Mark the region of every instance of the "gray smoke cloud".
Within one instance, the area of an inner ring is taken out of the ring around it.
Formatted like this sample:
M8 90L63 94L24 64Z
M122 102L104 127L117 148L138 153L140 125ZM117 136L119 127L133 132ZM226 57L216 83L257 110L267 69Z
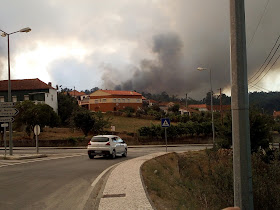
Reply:
M182 77L181 72L183 72L183 58L182 53L183 43L179 36L173 33L166 34L160 34L153 37L153 45L152 52L155 54L156 58L155 60L151 60L145 59L141 61L139 68L135 69L134 73L132 78L116 86L115 89L128 90L133 90L149 92L154 93L165 91L172 93L181 93L180 89L185 86L186 86L185 81Z
M103 76L105 88L113 88L121 90L134 90L141 92L159 93L165 91L169 94L183 96L187 93L191 93L190 96L196 98L204 97L206 92L210 90L209 71L200 72L196 70L198 66L211 69L212 76L213 91L217 93L219 88L230 93L230 44L229 11L229 2L212 1L210 2L195 1L189 2L180 0L176 1L169 1L163 8L173 25L154 34L152 39L146 45L150 50L151 54L150 58L141 59L134 63L133 67L129 66L126 71L130 73L130 78L126 79L114 76L116 70L110 72L110 68L106 68L106 74L115 77L115 86L111 85L107 86L108 76ZM279 29L272 27L272 23L278 15L275 7L280 6L280 2L272 2L268 5L267 10L260 24L258 24L263 13L266 2L248 0L246 3L247 48L248 64L248 78L252 77L256 72L268 54L274 43L280 33ZM276 64L273 71L271 69L270 76L279 71ZM264 80L259 83L265 85L268 80Z
M225 91L230 85L230 76L229 1L213 0L209 1L201 0L155 0L149 1L135 0L131 1L123 0L114 1L108 0L84 0L78 3L73 0L63 0L59 1L49 0L42 1L32 0L1 1L0 14L1 23L0 29L10 32L29 26L33 29L29 34L19 33L11 36L11 55L12 79L24 79L37 77L43 81L64 86L74 86L78 90L90 89L97 86L101 88L145 91L153 93L160 93L164 91L171 95L184 96L186 92L191 97L201 99L210 88L209 81L209 71L197 72L197 67L211 68L214 93L219 87ZM280 1L270 1L263 19L259 22L267 2L263 0L245 0L248 53L248 73L250 78L262 64L280 33L278 26ZM0 79L7 79L7 51L6 38L0 37ZM280 80L277 68L273 68L267 76L261 81L259 85L279 90Z

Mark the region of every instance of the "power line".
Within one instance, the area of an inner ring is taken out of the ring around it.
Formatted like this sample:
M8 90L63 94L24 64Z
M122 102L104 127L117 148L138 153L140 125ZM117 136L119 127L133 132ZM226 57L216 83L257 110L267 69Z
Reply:
M248 48L250 47L253 40L257 31L260 24L266 12L267 8L268 5L270 0L267 0L267 2L265 8L259 21L255 31L254 32L254 33L249 43Z
M271 61L274 57L280 46L280 43L277 48L274 52L272 56L268 62L265 67L257 77L252 81L249 83L252 83L258 79L262 74L270 63ZM265 73L265 74L256 84L268 73L271 68ZM277 61L279 57L278 57L276 61ZM275 64L274 62L273 66Z
M273 64L267 72L262 76L260 80L256 83L254 84L258 84L267 74L273 67L276 63L280 57L280 55L279 55Z
M251 84L248 86L252 86L248 88L250 89L254 88L259 90L261 91L264 91L271 92L271 90L269 90L260 86Z
M274 45L269 54L266 58L265 60L259 69L249 80L249 81L253 79L261 70L270 56L274 49L277 44L280 37L280 35L279 35Z

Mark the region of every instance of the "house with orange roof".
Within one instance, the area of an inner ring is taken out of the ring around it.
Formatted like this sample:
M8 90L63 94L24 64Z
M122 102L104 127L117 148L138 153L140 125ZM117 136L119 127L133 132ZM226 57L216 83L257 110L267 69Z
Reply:
M32 101L36 104L47 104L52 107L55 112L59 111L58 110L57 93L57 89L53 88L51 82L47 84L40 80L41 79L35 78L37 79L27 79L15 80L11 80L11 91L12 101L15 102L28 100ZM0 81L0 102L7 102L8 100L8 80L4 80Z
M85 94L87 93L76 91L78 90L74 90L72 91L67 91L62 93L67 94L68 94L76 99L78 103L78 105L87 109L89 109L89 95Z
M275 119L280 117L280 111L275 111L274 109L273 116L274 120Z
M188 105L188 108L195 109L201 112L202 111L209 111L209 109L208 109L206 104L191 104L193 105Z
M89 110L96 111L106 112L111 111L116 111L125 109L125 107L131 107L135 109L136 110L142 108L142 94L138 93L134 91L130 91L108 90L102 90L100 89L90 94L89 99Z
M188 105L188 108L197 110L201 112L202 111L211 111L211 105L201 104L194 104L192 105ZM213 105L213 110L214 112L227 111L231 111L231 105Z
M74 91L68 91L63 93L65 94L69 94L69 95L78 99L82 97L82 96L86 96L87 95L83 92L80 92L76 90L72 90Z

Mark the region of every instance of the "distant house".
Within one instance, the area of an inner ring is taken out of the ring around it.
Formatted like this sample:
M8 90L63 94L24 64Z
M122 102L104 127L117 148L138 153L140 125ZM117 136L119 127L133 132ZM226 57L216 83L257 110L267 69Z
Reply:
M143 96L142 95L142 100L143 104L145 104L150 107L156 104L158 104L160 103L156 101L151 99L148 99Z
M201 112L202 111L209 111L209 109L208 109L206 104L194 104L192 105L188 105L188 108L195 109Z
M277 118L279 118L280 116L280 111L274 111L273 114L274 119Z
M116 111L125 109L125 107L131 107L135 109L136 110L142 108L142 96L141 94L134 91L128 91L108 90L98 90L90 94L89 103L89 110L96 111L106 112L109 111Z
M164 111L166 113L169 111L167 110L176 104L172 102L162 102L158 104L160 109Z
M68 94L76 99L78 103L78 105L87 109L89 109L89 95L85 94L87 93L76 91L78 90L75 90L71 91L63 92L64 94Z
M218 105L213 105L213 110L214 112L227 111L231 111L231 105L220 105L222 106ZM207 105L207 108L210 112L211 110L211 105Z
M72 90L74 91L70 91L64 92L64 94L68 94L73 97L74 97L78 100L83 100L83 98L84 98L88 95L83 92L80 92L76 90Z
M211 105L201 104L194 104L192 105L188 105L188 108L197 110L201 112L202 111L211 111ZM221 105L223 106L217 105L213 105L213 111L215 112L226 111L230 111L231 109L231 105Z
M50 82L47 84L37 78L35 79L34 79L11 80L11 92L12 100L13 102L29 100L33 101L36 104L47 104L53 108L56 113L58 111L57 94L57 89L53 88ZM0 81L0 102L7 102L8 100L8 80L4 80Z
M193 112L194 113L199 113L199 111L194 109L188 108L184 107L186 106L181 106L179 110L180 114L182 115L187 114L185 115L191 116Z

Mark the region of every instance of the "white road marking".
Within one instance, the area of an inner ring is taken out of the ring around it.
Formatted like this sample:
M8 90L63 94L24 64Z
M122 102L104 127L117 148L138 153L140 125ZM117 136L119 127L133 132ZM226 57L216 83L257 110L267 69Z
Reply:
M82 154L78 153L80 154L67 155L67 156L56 157L52 157L42 158L36 159L25 161L21 161L10 163L5 162L7 161L0 161L0 164L4 164L5 165L0 165L0 168L4 167L17 165L29 163L44 161L51 160L62 159L66 158L75 157L86 155L87 154Z

